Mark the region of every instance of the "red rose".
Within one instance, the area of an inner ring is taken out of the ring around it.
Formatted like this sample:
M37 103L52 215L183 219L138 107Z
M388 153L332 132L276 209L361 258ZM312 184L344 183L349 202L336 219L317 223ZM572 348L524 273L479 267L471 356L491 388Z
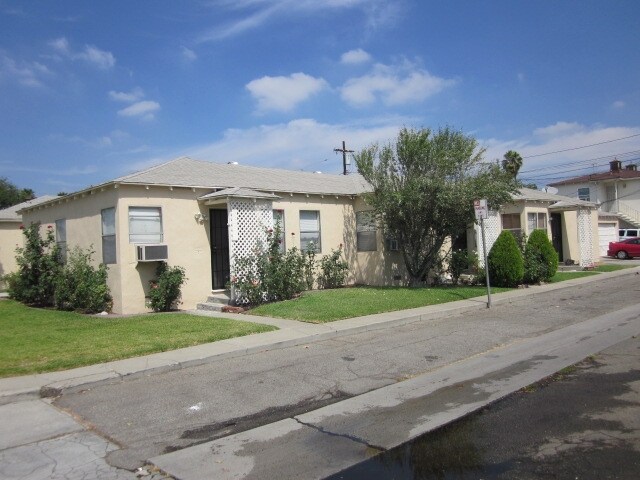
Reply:
M20 230L24 230L25 226L24 228L24 225L20 225L19 228Z

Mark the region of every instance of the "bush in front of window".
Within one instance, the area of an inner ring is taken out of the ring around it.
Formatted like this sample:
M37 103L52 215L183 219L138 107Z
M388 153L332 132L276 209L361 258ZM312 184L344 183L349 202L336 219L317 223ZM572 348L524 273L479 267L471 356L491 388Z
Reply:
M150 282L149 303L150 307L156 312L166 312L176 308L181 296L181 288L186 280L185 269L180 266L175 266L171 267L165 262L160 262L156 270L157 279Z
M28 305L43 307L53 305L56 281L62 267L60 261L60 252L55 240L52 226L48 226L43 239L40 233L40 223L38 222L23 228L24 239L24 247L18 247L16 251L17 271L4 277L7 283L9 296L14 299Z
M70 310L89 314L110 311L112 307L112 299L107 282L107 267L102 262L97 268L93 266L92 259L94 251L90 249L84 250L77 246L69 252L66 264L57 278L54 298L56 308L63 310Z
M556 273L558 266L558 255L544 230L534 230L531 234L527 242L524 253L524 266L525 270L524 279L525 283L538 283L542 281L549 281Z
M524 265L522 255L517 243L515 236L508 230L503 230L493 245L488 255L488 264L490 280L491 284L500 287L515 287L522 282L524 274Z
M332 249L331 254L323 256L320 261L320 273L318 277L318 284L320 288L329 289L342 287L345 283L348 271L348 263L342 259L342 244L336 251Z

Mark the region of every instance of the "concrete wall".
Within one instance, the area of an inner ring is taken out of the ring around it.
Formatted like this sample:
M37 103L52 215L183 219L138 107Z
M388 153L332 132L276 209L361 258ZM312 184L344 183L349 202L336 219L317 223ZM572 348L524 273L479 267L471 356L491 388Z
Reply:
M4 290L6 286L1 277L17 270L16 255L16 248L23 245L23 235L20 226L23 222L0 222L0 290Z

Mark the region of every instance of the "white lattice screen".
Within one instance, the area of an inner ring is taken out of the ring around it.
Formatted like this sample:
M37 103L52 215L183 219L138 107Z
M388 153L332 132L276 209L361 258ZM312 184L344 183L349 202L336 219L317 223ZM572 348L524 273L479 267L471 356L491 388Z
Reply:
M272 204L271 200L230 199L228 206L229 212L229 235L230 269L232 275L238 274L235 268L235 258L245 257L253 254L257 248L261 249L266 246L267 230L273 228L273 219ZM236 302L242 300L237 297L234 287L231 291L231 298Z
M485 234L487 252L490 251L501 231L501 219L498 211L488 210L488 218L484 220ZM484 267L484 253L482 241L482 234L479 224L476 228L476 241L478 257L480 266Z
M580 250L580 267L588 267L593 266L594 262L593 247L593 228L591 211L588 209L578 209L577 217L579 252Z

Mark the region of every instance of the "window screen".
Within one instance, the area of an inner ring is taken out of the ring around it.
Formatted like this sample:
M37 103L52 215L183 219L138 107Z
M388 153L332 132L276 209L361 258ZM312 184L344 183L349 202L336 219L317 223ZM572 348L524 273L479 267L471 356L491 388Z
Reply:
M101 210L102 236L102 262L105 264L116 264L116 241L115 218L115 207Z
M306 251L312 249L317 252L321 252L320 216L318 211L300 211L300 247L302 251Z
M129 242L138 244L151 243L161 243L163 240L163 236L161 210L159 207L129 207Z
M376 225L374 213L370 211L364 211L362 212L356 212L356 223L357 245L357 251L377 251L376 232Z

